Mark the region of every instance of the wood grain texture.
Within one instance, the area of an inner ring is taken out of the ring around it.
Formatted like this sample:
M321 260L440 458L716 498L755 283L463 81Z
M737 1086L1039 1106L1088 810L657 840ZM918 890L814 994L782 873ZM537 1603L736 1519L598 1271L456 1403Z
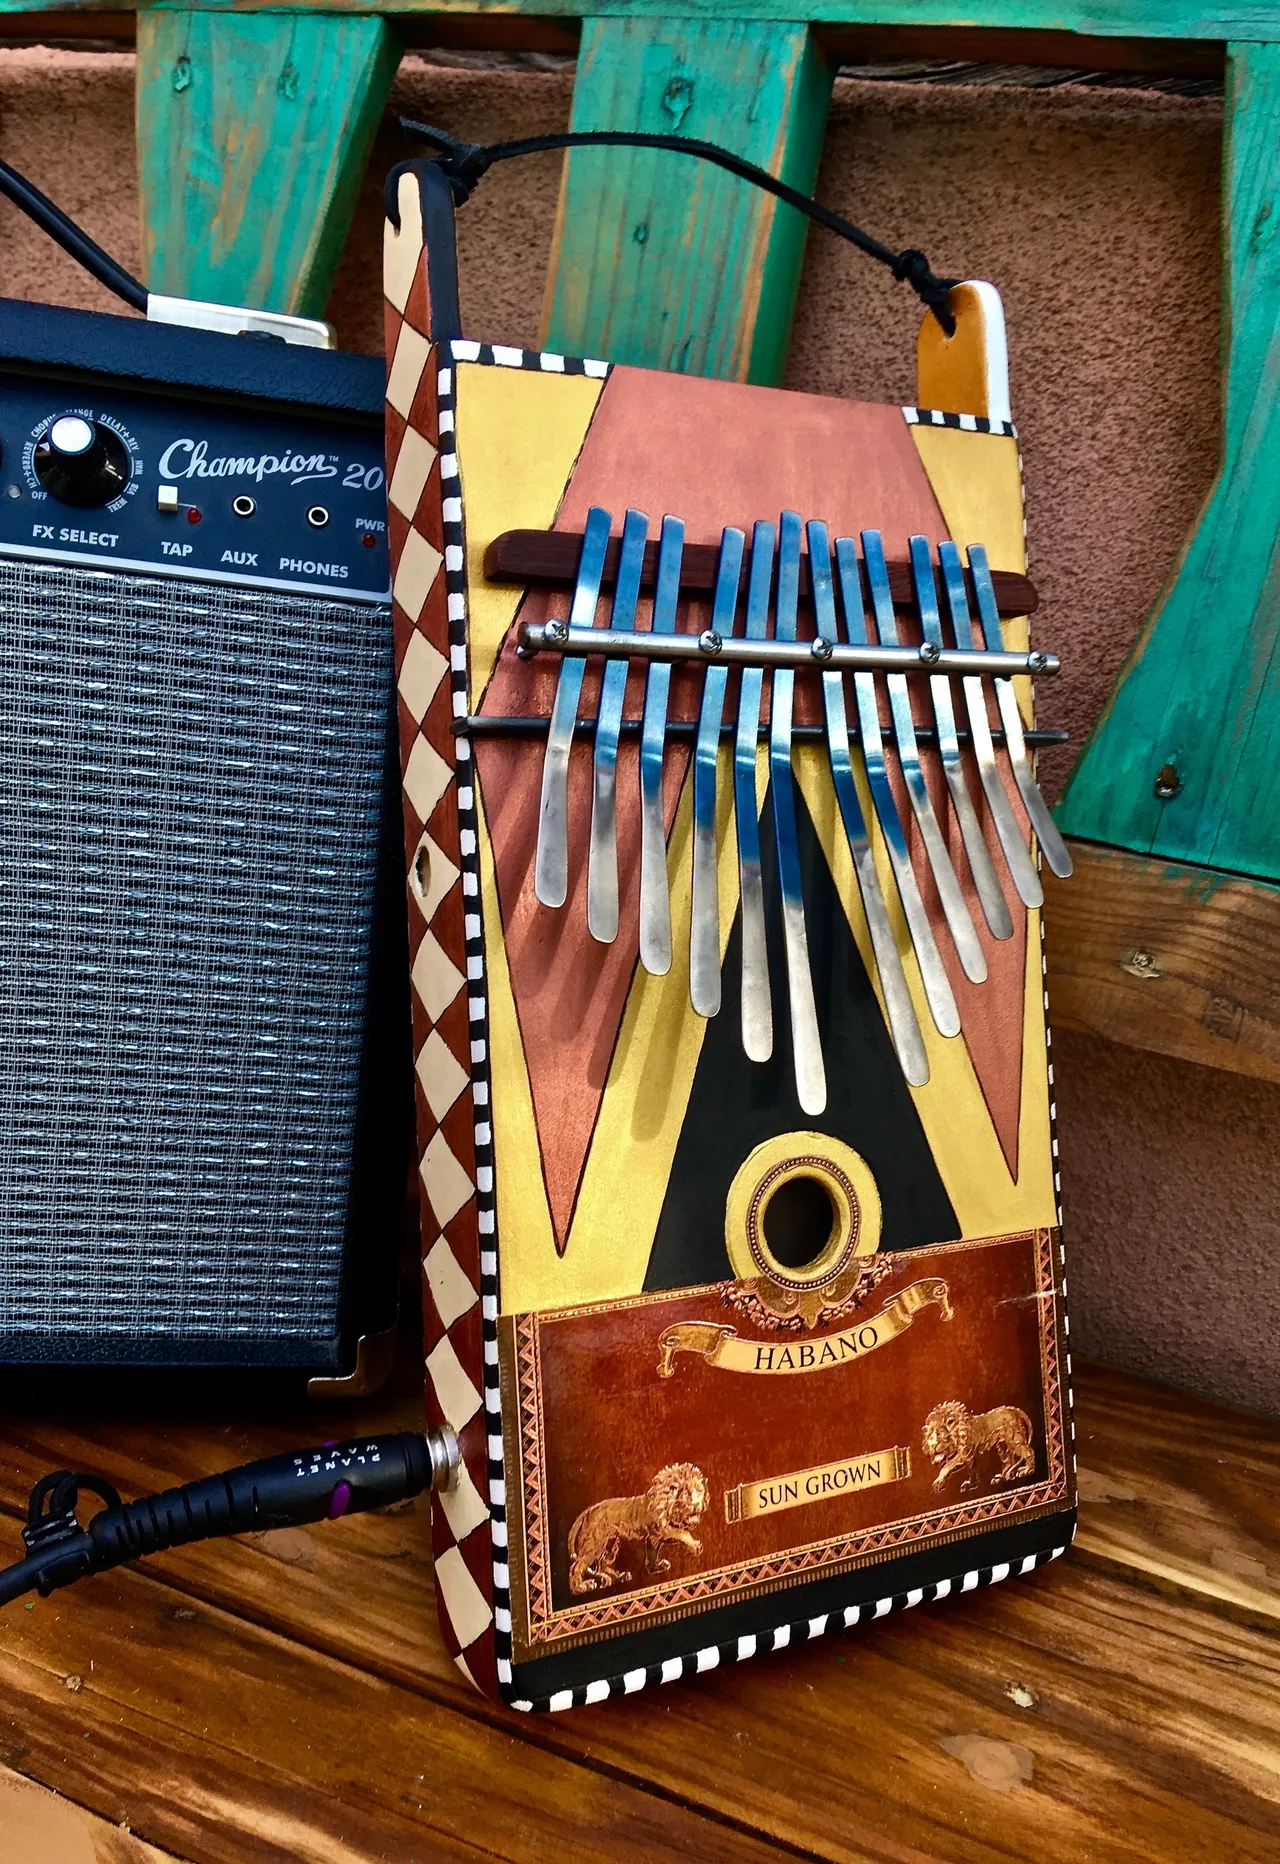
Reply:
M294 1859L312 1864L384 1860L525 1856L532 1839L558 1860L745 1859L764 1864L768 1849L717 1821L524 1742L513 1767L511 1735L383 1683L367 1672L334 1662L137 1574L113 1575L82 1601L41 1602L10 1620L0 1657L0 1739L21 1770L201 1863ZM66 1686L68 1672L82 1679L74 1694Z
M1275 1474L1277 1423L1204 1400L1162 1404L1156 1389L1101 1367L1091 1367L1082 1381L1076 1415L1081 1507L1075 1557L1110 1573L1183 1598L1273 1633L1280 1627L1280 1493Z
M315 316L322 314L344 244L373 138L399 58L399 37L383 19L299 14L237 18L195 11L146 11L138 19L137 126L145 282L152 291Z
M804 216L740 179L674 152L619 148L574 150L566 158L545 314L547 346L563 352L694 374L774 384L782 376L807 228ZM589 19L584 25L574 91L571 129L623 128L703 139L724 145L806 191L812 190L821 149L834 71L804 24L716 18L680 21Z
M803 13L811 22L907 28L918 34L938 29L968 33L990 29L1006 34L1034 33L1157 40L1280 42L1280 20L1272 0L1238 0L1218 8L1199 0L810 0ZM432 13L496 16L524 13L545 16L767 20L777 18L778 0L624 0L432 0ZM206 11L295 11L342 13L349 10L349 0L206 0ZM0 0L0 12L31 12L76 7L77 0ZM383 0L382 13L422 12L421 0ZM102 0L85 0L86 10L102 6ZM1089 59L1071 57L1070 64L1089 64ZM956 56L943 42L942 56ZM1004 59L1004 50L987 55Z
M580 532L512 530L495 537L484 552L483 567L486 580L524 585L545 584L571 587L576 580L582 545ZM1000 615L1017 618L1035 612L1040 600L1032 579L1020 573L996 569L990 574ZM715 589L720 555L719 544L687 544L683 556L679 578L682 591L709 593ZM887 564L890 588L895 607L913 609L916 603L910 563L904 560ZM650 589L655 583L659 546L655 539L645 545L640 588ZM616 582L621 539L614 537L606 548L602 586L608 588ZM802 600L811 594L808 551L800 554L799 591ZM971 572L963 571L970 603L976 610L976 599Z
M1274 1630L1280 1568L1280 1426L1090 1366L1078 1370L1076 1410L1085 1487L1078 1552L1038 1576L597 1709L537 1720L508 1715L468 1689L439 1645L431 1604L425 1511L407 1510L258 1539L187 1548L0 1617L0 1751L8 1764L191 1860L528 1857L532 1840L558 1857L668 1855L755 1860L771 1855L946 1864L1187 1864L1207 1858L1270 1864L1280 1847L1280 1669ZM16 1511L37 1474L59 1465L97 1468L132 1492L352 1427L339 1407L284 1409L270 1425L141 1415L63 1403L63 1416L7 1413L0 1500L16 1548ZM362 1427L411 1426L418 1406L410 1379L360 1412Z
M1065 883L1046 873L1046 934L1051 1012L1053 1023L1214 1067L1280 1082L1280 889L1201 868L1073 841L1077 872Z
M1224 206L1227 352L1223 465L1200 524L1143 631L1068 785L1057 815L1064 833L1273 881L1280 878L1280 666L1275 655L1280 628L1280 481L1274 466L1280 442L1280 238L1280 46L1236 45L1229 51ZM1155 778L1167 765L1175 773L1176 793L1161 800Z
M172 1853L162 1852L132 1835L126 1826L115 1825L0 1765L0 1857L25 1864L181 1864Z

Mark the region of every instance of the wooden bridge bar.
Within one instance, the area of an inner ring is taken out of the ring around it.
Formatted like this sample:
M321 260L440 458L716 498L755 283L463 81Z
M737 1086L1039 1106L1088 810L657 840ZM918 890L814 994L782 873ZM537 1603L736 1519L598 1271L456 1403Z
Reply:
M550 349L682 372L767 383L781 379L807 229L803 216L739 179L678 153L623 148L571 151L566 161L547 299L545 342ZM806 25L792 22L596 18L584 22L572 112L573 129L624 128L705 139L723 144L808 192L817 173L834 71Z
M1280 629L1280 237L1280 46L1254 44L1229 47L1224 212L1224 446L1222 470L1197 530L1143 633L1074 773L1057 816L1065 832L1082 838L1264 879L1280 879L1280 672L1275 661ZM1172 796L1157 796L1156 774L1164 769L1164 789L1179 785Z
M251 13L147 9L138 18L137 124L145 283L158 292L322 316L400 50L397 30L382 18L329 13Z

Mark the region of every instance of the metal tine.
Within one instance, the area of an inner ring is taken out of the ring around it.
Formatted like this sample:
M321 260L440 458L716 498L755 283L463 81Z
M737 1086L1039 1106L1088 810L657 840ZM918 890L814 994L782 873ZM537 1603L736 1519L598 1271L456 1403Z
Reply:
M849 728L842 672L827 671L822 679L829 757L834 788L854 866L885 1001L887 1018L896 1052L908 1083L922 1087L929 1079L928 1060L901 959L877 875L869 836L855 784L849 748ZM807 527L810 572L817 636L835 644L838 634L828 530L824 522L810 521Z
M945 1037L960 1033L960 1013L920 894L903 826L887 772L874 673L855 673L854 686L866 773L920 971L924 991L935 1025ZM861 644L867 637L859 563L853 539L836 539L835 550L849 641ZM903 762L904 772L913 764L920 787L924 787L913 735ZM867 548L868 533L864 533L864 553Z
M781 667L774 673L770 723L770 773L787 968L796 1092L802 1110L811 1116L823 1113L827 1102L827 1087L809 960L797 832L792 761L792 734L795 670ZM775 613L775 639L795 640L797 631L802 520L795 512L783 511L780 522L778 580Z
M1033 908L1043 904L1043 892L1034 861L1024 841L997 768L981 675L964 675L962 683L974 752L983 791L1014 885L1024 905ZM939 542L938 554L956 645L969 649L975 644L960 553L952 541ZM997 938L1011 935L1012 923L1006 910L1009 934L992 924L991 929Z
M671 664L651 661L648 669L640 748L641 823L640 956L645 969L655 975L666 975L672 964L670 901L663 799L663 769ZM681 519L668 515L663 518L651 626L654 632L673 632L676 624L685 527Z
M973 976L972 965L978 965L985 977L985 960L934 809L921 764L906 675L890 673L886 678L901 770L947 924L966 975ZM877 531L861 532L862 551L880 644L898 644L898 633L881 537ZM945 1027L939 1019L940 997L930 996L930 1007L941 1033L958 1034L959 1019L951 996L954 1027ZM919 958L922 946L913 929L913 938ZM847 615L852 628L855 610L847 607ZM929 979L922 964L925 986L929 992Z
M756 790L756 766L764 677L763 668L744 667L741 674L734 757L735 827L738 853L742 930L741 1025L744 1052L751 1061L764 1062L772 1056L773 1036ZM745 629L747 639L766 638L777 529L772 524L758 520L753 527Z
M535 867L535 896L544 906L563 907L568 894L567 811L568 765L586 664L585 657L566 657L562 660L544 758ZM585 628L593 626L613 514L597 506L588 512L568 625Z
M1039 789L1026 745L1023 720L1011 679L997 676L994 682L1007 750L1017 786L1046 861L1053 873L1064 879L1071 875L1075 865ZM985 646L990 651L999 651L1004 645L997 604L985 547L974 543L967 550Z
M728 668L712 661L705 678L694 753L692 901L690 935L690 1001L695 1012L707 1018L718 1014L721 1006L721 968L716 836L717 796L717 764ZM743 531L728 526L723 532L711 623L711 631L722 638L733 634L746 539Z
M936 724L939 754L970 867L988 926L999 938L1008 937L1013 925L968 788L960 755L949 676L931 674L929 684ZM941 649L943 642L929 539L917 534L908 539L918 613L926 642ZM974 983L984 981L988 972L985 957L975 939L976 952L958 948L963 968Z
M590 934L600 942L611 943L617 938L619 919L616 819L616 782L618 747L629 667L627 659L607 662L601 682L593 760L593 792L588 867L587 921ZM625 518L609 627L631 631L635 625L649 519L645 513L629 508Z

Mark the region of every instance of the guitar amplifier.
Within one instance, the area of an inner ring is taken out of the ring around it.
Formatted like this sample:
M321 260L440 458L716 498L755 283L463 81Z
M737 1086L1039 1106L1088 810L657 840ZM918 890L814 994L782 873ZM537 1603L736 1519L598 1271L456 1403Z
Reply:
M0 1366L267 1367L350 1380L365 1342L392 1327L412 1112L382 428L381 362L263 339L3 301L0 316Z

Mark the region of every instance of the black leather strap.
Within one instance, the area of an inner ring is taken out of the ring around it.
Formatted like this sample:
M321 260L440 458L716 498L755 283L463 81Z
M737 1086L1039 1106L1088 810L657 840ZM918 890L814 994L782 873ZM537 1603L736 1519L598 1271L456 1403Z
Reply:
M399 174L410 168L420 171L434 169L446 180L452 205L463 205L489 168L497 162L554 149L599 146L636 146L689 155L712 163L770 193L853 244L860 252L891 269L895 278L910 285L950 337L956 328L946 300L957 281L935 276L924 253L912 247L896 252L843 217L755 164L715 144L695 139L628 131L567 132L484 146L466 143L436 128L401 118L404 133L437 151L434 162L399 165L388 178L387 213L394 226L399 226L396 192ZM454 251L451 231L447 236L449 253ZM424 215L427 210L424 180ZM443 224L438 235L445 237Z

